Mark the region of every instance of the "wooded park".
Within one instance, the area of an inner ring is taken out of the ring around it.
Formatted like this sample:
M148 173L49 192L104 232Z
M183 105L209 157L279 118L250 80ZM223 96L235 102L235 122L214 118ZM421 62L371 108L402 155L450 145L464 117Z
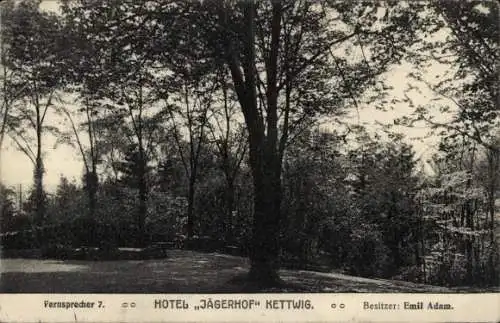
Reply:
M373 291L380 287L351 289L330 279L403 281L404 291L467 290L491 290L499 286L500 156L500 120L498 100L499 22L497 1L323 1L295 0L285 1L71 0L49 1L23 0L1 2L0 85L0 162L3 169L13 161L12 152L31 162L31 167L18 174L1 173L0 194L2 265L1 292L86 290L92 283L92 272L117 271L131 280L143 268L141 290L155 292L242 291L236 288L218 288L226 284L252 286L251 291L340 291ZM73 287L39 285L45 276L23 272L20 260L43 269L48 261L90 268ZM155 285L152 268L163 268L162 278L182 271L191 272L190 284ZM33 174L29 192L20 191L17 180L26 173ZM65 159L78 160L80 168L70 174L61 172ZM125 283L120 287L94 286L91 292L129 291ZM49 170L61 175L58 187L45 184ZM203 285L212 278L222 285L217 288ZM128 261L142 261L143 267L128 268ZM64 147L72 149L72 156L58 153ZM211 265L192 267L195 262Z

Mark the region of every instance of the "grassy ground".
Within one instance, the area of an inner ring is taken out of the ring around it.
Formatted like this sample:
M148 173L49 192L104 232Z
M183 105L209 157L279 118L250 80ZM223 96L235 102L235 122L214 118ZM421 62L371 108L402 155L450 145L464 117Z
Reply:
M287 283L287 287L271 289L261 289L234 277L243 277L248 270L248 259L213 253L209 254L182 250L171 250L167 259L135 261L56 261L29 259L2 259L0 263L0 292L7 293L234 293L257 292L332 292L336 293L347 292L401 292L405 293L422 292L455 292L446 288L395 281L362 278L332 273L323 273L308 271L282 270L281 277Z

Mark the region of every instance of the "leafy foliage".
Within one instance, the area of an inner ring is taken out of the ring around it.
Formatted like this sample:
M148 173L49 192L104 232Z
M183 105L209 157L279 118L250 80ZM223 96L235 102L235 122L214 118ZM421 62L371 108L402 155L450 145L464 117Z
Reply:
M42 246L47 253L67 252L71 246L99 246L112 257L117 246L135 246L168 241L193 249L216 250L250 256L250 278L272 285L279 282L278 266L343 270L356 275L395 278L447 285L494 284L498 282L497 205L500 171L497 98L498 12L493 2L403 1L356 2L342 1L116 1L62 0L60 15L40 11L39 2L28 0L2 4L1 135L8 134L16 145L34 164L34 185L27 202L19 210L14 207L12 193L2 186L2 218L9 230L23 230L3 237L10 247ZM418 170L424 161L417 158L410 142L387 127L388 138L344 122L350 108L374 105L381 110L397 105L406 107L408 113L394 123L398 126L415 126L423 121L440 140L430 173ZM54 194L44 192L43 137L47 132L57 137L57 144L69 144L78 150L85 166L81 185L63 178ZM391 88L382 78L395 66L409 63L415 65L402 99L391 97ZM425 104L416 104L413 96L424 89L436 96ZM70 128L63 130L48 120L52 111L55 118L64 118ZM427 77L436 64L446 67L432 82ZM327 130L315 127L321 121L328 125ZM437 113L450 117L446 122L436 117Z

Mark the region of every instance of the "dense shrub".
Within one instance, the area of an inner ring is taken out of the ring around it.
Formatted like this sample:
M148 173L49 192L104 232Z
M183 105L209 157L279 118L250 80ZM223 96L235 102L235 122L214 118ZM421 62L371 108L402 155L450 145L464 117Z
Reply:
M207 252L212 252L219 251L223 250L225 245L223 240L210 237L210 236L194 236L185 240L184 244L184 248L190 250L200 251Z
M382 235L374 226L362 225L353 229L350 237L349 248L346 265L350 274L368 277L385 277L386 275L389 264L388 253L391 251L383 244Z
M54 243L50 242L52 243L47 243L42 246L41 249L41 256L42 258L67 260L67 259L71 259L73 255L73 249L70 245L58 243Z

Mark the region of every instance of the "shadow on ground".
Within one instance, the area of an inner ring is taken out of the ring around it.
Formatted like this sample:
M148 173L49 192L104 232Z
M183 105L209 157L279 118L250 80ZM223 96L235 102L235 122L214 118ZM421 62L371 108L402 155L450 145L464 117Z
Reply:
M28 259L2 259L0 263L0 292L5 293L237 293L260 292L331 292L335 293L350 292L368 292L372 293L385 292L397 292L408 293L429 292L440 293L457 291L445 288L399 281L370 279L333 273L323 273L308 271L282 270L280 275L286 284L282 287L265 289L245 283L243 279L234 279L234 277L243 276L249 269L248 259L244 258L214 253L209 254L182 250L171 250L167 259L136 261L55 261Z

